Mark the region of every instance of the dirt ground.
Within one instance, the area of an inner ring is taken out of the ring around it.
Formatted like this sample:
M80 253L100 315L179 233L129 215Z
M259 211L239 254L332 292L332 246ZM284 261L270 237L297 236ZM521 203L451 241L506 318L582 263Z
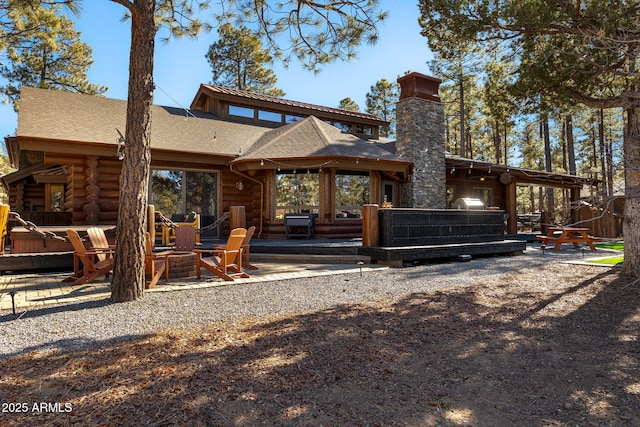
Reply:
M499 281L486 284L480 276L474 285L430 293L413 294L387 300L264 319L248 319L235 324L219 324L203 330L179 331L134 339L125 343L109 343L89 351L34 353L0 361L0 399L3 404L0 426L34 425L271 426L640 426L640 285L634 278L620 277L615 269L551 263L545 268L504 275ZM6 404L27 403L27 411L19 412ZM32 407L37 402L49 402L49 407Z

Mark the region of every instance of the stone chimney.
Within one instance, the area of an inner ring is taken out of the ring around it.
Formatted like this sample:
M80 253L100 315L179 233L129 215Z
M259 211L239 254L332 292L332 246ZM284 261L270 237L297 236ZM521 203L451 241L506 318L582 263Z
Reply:
M405 207L440 209L446 208L446 178L444 128L444 109L437 91L442 80L414 72L397 79L400 86L400 97L396 110L396 154L405 159L414 162L413 176L410 181L402 186L401 205Z

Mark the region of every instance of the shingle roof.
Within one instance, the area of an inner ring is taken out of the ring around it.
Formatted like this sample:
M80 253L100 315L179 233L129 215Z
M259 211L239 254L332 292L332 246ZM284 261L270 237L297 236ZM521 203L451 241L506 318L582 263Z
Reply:
M397 162L410 163L379 147L377 143L369 142L351 134L343 133L337 128L320 120L312 115L298 122L274 129L266 133L251 147L233 162L268 158L273 159L318 157L347 157L377 159Z
M124 133L126 120L126 101L59 91L22 87L17 136L21 138L33 138L63 141L115 144L118 136L117 129ZM232 157L245 150L270 128L226 121L202 112L187 112L183 109L153 105L152 113L151 147L155 149L223 155Z
M381 148L378 143L369 142L351 134L342 133L339 129L311 115L299 122L274 129L251 124L238 123L220 119L208 113L200 112L188 112L183 109L153 105L152 115L151 148L155 149L223 156L240 161L267 158L346 157L378 159L394 162L410 163ZM124 134L126 117L126 101L59 91L22 87L17 137L75 143L116 144L119 129Z

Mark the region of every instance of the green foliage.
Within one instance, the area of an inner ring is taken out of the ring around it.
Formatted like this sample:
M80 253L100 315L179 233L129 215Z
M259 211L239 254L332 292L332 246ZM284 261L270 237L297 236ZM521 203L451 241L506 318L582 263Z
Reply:
M635 1L600 2L596 1L562 2L544 2L537 0L510 1L506 0L485 1L479 0L421 0L419 21L431 49L446 58L453 58L470 43L483 43L499 50L502 58L515 66L511 88L518 95L530 98L542 94L556 103L579 102L595 107L626 107L630 99L637 98L634 90L640 79L637 69L638 45L630 42L640 37L640 27L637 20L640 5Z
M392 137L395 133L395 115L396 107L399 91L399 85L395 82L390 82L383 78L370 87L370 91L366 94L366 112L377 116L392 123L388 126L380 127L380 135L384 137Z
M219 40L210 46L206 57L212 69L213 75L213 84L274 96L285 96L284 91L275 87L277 79L272 69L264 66L274 61L269 52L263 49L260 39L251 33L249 29L245 27L235 28L231 23L221 25L218 29Z
M152 172L151 182L152 202L156 210L166 216L169 216L174 213L183 213L182 202L182 171L166 170L157 170Z
M370 186L369 175L336 174L335 184L336 182L335 202L337 206L355 206L359 207L365 204L369 203Z
M224 12L217 15L219 22L234 22L237 26L253 23L258 34L265 40L267 48L277 58L288 64L294 56L307 69L317 72L319 64L325 64L338 60L353 59L356 55L356 47L364 42L375 44L378 38L377 24L387 18L387 13L378 10L378 0L321 1L301 0L263 1L247 0L221 0L221 5Z
M349 97L348 97L341 99L338 105L338 108L345 110L359 112L360 108L356 102Z
M378 0L317 1L305 0L262 1L248 0L222 0L215 2L216 8L212 14L218 28L228 22L238 28L249 27L257 37L265 42L266 50L272 53L273 57L288 65L294 57L307 69L317 73L319 65L339 60L349 60L356 57L356 47L363 43L376 44L378 37L377 25L386 19L388 14L378 9ZM168 40L173 37L195 37L202 32L210 30L213 25L198 18L199 13L208 10L213 3L209 0L156 0L156 18L157 28L165 30L163 40ZM111 0L130 8L130 3L125 0Z
M12 102L17 112L20 91L20 87L24 85L39 88L63 90L94 95L104 93L108 88L96 84L88 83L87 72L93 62L91 48L86 44L80 41L80 33L74 30L73 23L63 15L58 15L54 28L45 26L42 31L32 32L30 38L23 38L19 44L15 44L7 47L8 64L0 66L0 76L7 80L7 84L0 87L0 92ZM35 21L28 21L23 24L29 28L37 27L39 23ZM59 13L59 7L47 8L45 13Z
M63 6L72 13L77 14L79 7L77 0L0 0L0 53L11 47L19 46L26 40L28 40L38 34L46 38L49 30L55 34L60 28L60 23L58 17L59 6Z

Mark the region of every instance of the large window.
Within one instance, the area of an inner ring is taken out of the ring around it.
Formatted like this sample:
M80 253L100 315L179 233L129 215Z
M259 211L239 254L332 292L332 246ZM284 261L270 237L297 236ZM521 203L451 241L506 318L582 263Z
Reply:
M362 205L370 203L370 178L367 172L360 173L358 172L338 171L335 178L335 209L337 218L343 218L358 219L362 217Z
M150 203L154 205L156 210L160 212L166 217L171 218L175 221L183 221L183 217L191 212L195 212L201 216L201 228L215 221L217 214L217 173L180 170L152 170L150 190Z
M296 213L309 212L318 214L319 208L319 175L318 171L307 171L299 173L296 171L284 171L276 175L276 219L283 219L285 213Z

